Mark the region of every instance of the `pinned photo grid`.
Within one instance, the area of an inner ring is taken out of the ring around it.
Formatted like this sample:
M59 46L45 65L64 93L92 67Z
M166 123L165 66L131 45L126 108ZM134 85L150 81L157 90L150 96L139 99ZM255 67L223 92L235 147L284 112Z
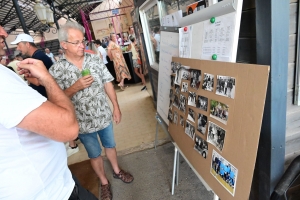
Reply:
M168 119L170 123L173 121L173 114L171 109L169 109L168 115Z
M177 63L173 62L171 62L171 68L172 74L175 74L176 73L176 69Z
M204 111L207 111L208 103L208 98L204 97L205 96L198 95L198 98L196 108L198 108Z
M179 105L178 109L183 112L185 113L186 109L186 97L184 95L180 94Z
M198 90L200 86L201 78L201 70L199 70L191 69L190 71L190 75L191 79L190 84L191 88L197 89Z
M173 89L170 89L170 92L169 97L172 101L174 97L174 94Z
M180 86L179 85L175 85L175 93L178 95L180 92Z
M235 78L233 77L217 75L217 81L216 94L219 95L227 97L234 99L235 93Z
M188 101L188 105L196 107L196 93L194 92L189 92Z
M171 81L171 87L173 88L174 87L175 77L171 75L170 77Z
M181 125L184 129L184 118L181 114L180 116L180 127Z
M173 107L174 105L177 109L179 105L179 102L178 95L174 95Z
M206 73L204 73L204 77L202 87L202 89L209 91L213 91L214 87L214 75Z
M173 122L176 126L178 123L178 113L175 111L174 110L173 117Z
M188 92L188 82L182 82L182 85L181 92L185 93Z
M188 116L187 119L194 123L195 123L195 113L193 109L189 108L188 112Z
M190 122L186 121L185 132L188 136L194 140L195 132L195 128Z
M207 141L206 141L199 136L197 135L195 135L195 142L194 149L199 153L203 156L202 157L206 159L208 152L208 145Z
M233 196L235 195L236 184L237 180L238 173L238 169L229 162L223 157L214 150L213 151L212 156L211 167L210 171L211 173L222 186Z
M185 66L179 65L181 66L177 69L175 79L175 84L180 85L181 85L181 79L185 80L189 80L190 76L189 68L191 67Z
M206 133L207 123L207 116L204 115L199 113L198 116L197 126L197 130L204 135Z
M227 124L229 111L229 106L218 101L214 100L210 100L210 117L211 117L223 123L223 124Z
M222 128L216 124L210 121L209 122L208 133L207 137L207 141L215 146L218 150L222 151L223 149L226 133L226 131Z

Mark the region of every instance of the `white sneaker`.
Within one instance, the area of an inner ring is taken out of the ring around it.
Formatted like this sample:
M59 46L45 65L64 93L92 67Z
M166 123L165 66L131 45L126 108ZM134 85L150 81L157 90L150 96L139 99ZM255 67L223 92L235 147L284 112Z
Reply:
M67 155L68 157L78 152L79 150L79 148L77 144L75 148L74 146L73 148L69 146L68 145L67 151Z

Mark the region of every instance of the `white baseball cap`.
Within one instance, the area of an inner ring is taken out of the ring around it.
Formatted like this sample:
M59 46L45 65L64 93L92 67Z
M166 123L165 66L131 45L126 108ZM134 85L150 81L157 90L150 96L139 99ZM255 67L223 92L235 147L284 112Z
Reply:
M34 42L33 38L29 35L24 33L20 34L19 34L14 41L9 44L15 45L19 43L20 42L29 42L33 43Z

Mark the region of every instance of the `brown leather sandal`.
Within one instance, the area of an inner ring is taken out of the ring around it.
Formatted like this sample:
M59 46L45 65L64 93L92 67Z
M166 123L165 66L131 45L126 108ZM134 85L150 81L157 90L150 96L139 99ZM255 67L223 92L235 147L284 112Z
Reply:
M108 182L109 183L105 185L101 185L101 200L112 200L112 196L111 187L110 183Z
M134 179L134 178L130 173L126 172L125 171L121 169L119 173L117 175L114 171L113 174L113 176L114 178L122 180L124 183L131 183Z

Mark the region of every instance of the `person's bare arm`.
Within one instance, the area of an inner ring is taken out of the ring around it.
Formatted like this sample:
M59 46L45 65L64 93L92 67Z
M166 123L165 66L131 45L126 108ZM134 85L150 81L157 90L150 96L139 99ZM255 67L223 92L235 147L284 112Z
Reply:
M40 85L38 79L36 78L27 78L28 82L37 86L39 86Z
M113 84L110 82L106 83L104 84L106 85L104 85L106 93L110 99L112 103L113 107L113 120L117 123L115 124L119 124L121 121L122 114L121 113L117 99L117 98L114 88Z
M20 74L24 74L26 78L29 77L34 77L38 80L40 85L43 85L46 89L48 97L48 101L44 102L37 108L32 111L27 115L23 119L17 126L17 127L34 132L54 140L59 141L67 141L72 140L76 138L78 134L79 128L74 109L73 105L69 98L63 92L49 73L41 61L33 59L26 59L18 64L18 69L20 70Z
M90 75L86 75L88 76L85 76L79 79L70 87L64 90L64 93L70 98L74 97L72 96L74 95L79 91L88 87L92 84L94 80L92 76Z

